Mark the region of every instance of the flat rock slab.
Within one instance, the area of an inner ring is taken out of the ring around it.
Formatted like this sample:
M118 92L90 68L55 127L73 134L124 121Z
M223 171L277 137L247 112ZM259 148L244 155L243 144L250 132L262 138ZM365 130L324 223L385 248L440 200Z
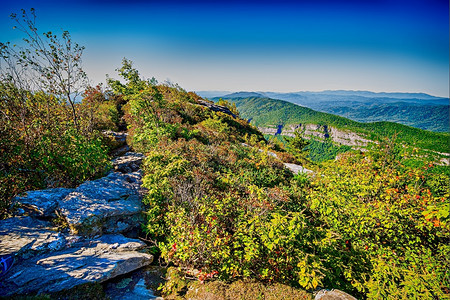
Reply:
M140 241L127 238L121 235L106 235L94 240L88 240L76 243L70 248L38 256L16 263L0 282L0 296L27 295L34 294L53 293L73 288L86 283L103 282L114 277L125 274L150 264L154 256L136 251L146 246Z
M159 297L160 292L158 290L159 285L166 281L166 268L155 266L148 266L122 276L115 278L103 283L103 289L107 298L113 300L141 300L155 299L162 300L163 298Z
M124 155L112 160L112 164L116 172L129 173L134 172L140 169L140 167L145 156L141 153L129 152Z
M285 167L286 167L293 172L292 173L296 174L296 175L300 173L308 174L312 174L315 173L311 170L305 168L299 165L290 163L284 163Z
M86 182L81 185L59 202L59 212L66 220L69 225L72 234L79 234L91 236L107 233L113 233L124 232L132 229L137 226L141 217L141 210L143 191L141 187L142 172L138 171L133 173L125 174L115 172L111 173L107 176L96 180Z
M26 258L37 254L62 249L66 244L66 239L64 235L53 230L50 223L34 219L30 217L15 217L0 221L0 255L12 254L14 253L19 258Z
M316 295L314 299L315 300L357 300L356 298L340 290L336 289L331 289L333 290L320 290Z
M123 155L130 151L132 149L127 145L123 145L111 151L111 155L114 157L118 157Z
M126 143L126 139L128 135L128 133L124 132L116 132L108 130L102 132L104 135L112 138L116 141L120 143L125 144Z
M65 198L68 194L74 191L74 189L62 188L56 188L52 189L40 190L32 191L28 191L25 195L13 198L13 202L19 204L26 213L33 216L40 217L55 217L55 211L58 205L58 202Z

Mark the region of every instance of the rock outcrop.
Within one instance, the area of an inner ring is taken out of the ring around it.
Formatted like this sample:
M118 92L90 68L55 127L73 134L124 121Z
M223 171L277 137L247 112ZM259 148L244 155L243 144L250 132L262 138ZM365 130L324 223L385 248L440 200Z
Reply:
M40 190L34 191L30 191L26 192L23 196L13 198L13 203L20 205L24 211L27 215L31 215L36 217L47 218L56 217L55 212L58 206L58 203L63 199L69 194L74 191L74 189L62 188L56 188L52 189Z
M138 153L130 153L116 159L112 163L116 171L96 180L88 181L73 189L59 188L28 192L13 200L18 207L18 216L0 221L0 255L15 255L15 265L0 279L0 296L11 297L9 296L40 294L52 294L88 283L103 282L150 264L154 257L142 250L147 246L141 241L126 237L118 233L128 233L140 226L141 218L143 190L141 186L142 173L139 169L144 156ZM58 231L53 224L67 224L70 230Z
M283 162L283 165L288 169L294 174L296 175L300 173L313 175L311 174L315 173L311 170L304 168L303 166L291 163L287 163ZM277 159L279 159L278 155L275 153L270 151L266 151L267 155L271 156ZM251 146L245 143L241 143L242 146L246 147L250 147ZM265 152L261 149L258 149L259 152Z
M215 104L204 100L201 99L197 100L198 104L208 107L211 110L217 112L221 112L229 115L233 117L234 118L236 118L236 115L231 112L227 107Z
M307 169L300 165L289 163L283 163L285 167L289 169L292 173L296 175L300 173L307 174L311 174L315 173L311 170Z
M80 285L92 282L102 282L150 264L153 259L152 255L136 251L145 248L145 244L139 241L126 238L121 235L106 235L94 240L85 240L72 244L69 248L45 254L35 256L29 259L17 262L11 270L0 282L0 296L25 295L34 294L53 293L73 288Z
M102 132L103 135L109 137L121 145L125 145L127 141L126 141L128 134L129 133L123 132L115 132L110 130L106 130Z
M102 133L108 140L108 145L113 149L110 153L113 157L117 157L123 155L132 149L127 145L127 141L128 133L124 132L116 132L108 130L109 131L103 131Z
M111 161L114 169L114 171L124 173L130 173L139 170L144 158L144 155L140 153L130 152Z
M136 227L141 219L141 202L144 191L141 187L141 170L126 174L119 172L112 172L103 178L83 183L75 189L52 189L27 192L24 196L15 198L15 203L21 206L23 213L38 217L45 217L49 218L59 216L69 225L72 233L92 236L104 233L118 233L128 231ZM133 170L139 165L136 161L137 157L142 161L142 156L134 154L122 159L120 165L120 171Z
M60 249L66 245L66 239L64 235L54 230L49 222L44 221L29 217L15 217L0 221L0 255L15 254L17 258L26 258L37 254Z
M366 147L369 143L373 142L362 135L348 130L340 129L331 126L312 124L298 124L294 125L281 126L283 125L268 127L257 127L263 134L269 134L273 135L280 134L285 136L294 137L294 132L297 131L301 133L301 136L307 139L315 138L321 140L325 140L329 139L338 144L350 146L356 149L360 149Z
M156 296L153 290L157 290L160 285L165 282L166 274L166 268L157 266L148 266L132 272L124 276L110 280L104 285L104 290L107 298L113 300L147 300L151 299L156 300L162 300L163 298Z
M318 292L315 297L314 300L357 300L356 298L340 290L335 289L329 290L327 290L323 289Z
M72 234L79 234L92 236L105 233L116 233L128 231L137 225L140 220L141 206L141 201L143 192L140 188L141 182L141 172L137 171L129 174L125 174L114 172L105 177L92 181L85 182L64 198L59 204L58 210L67 222L71 230Z

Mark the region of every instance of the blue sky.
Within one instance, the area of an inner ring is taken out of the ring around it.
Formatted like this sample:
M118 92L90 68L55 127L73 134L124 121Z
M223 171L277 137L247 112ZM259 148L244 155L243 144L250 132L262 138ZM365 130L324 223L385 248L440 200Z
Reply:
M19 12L20 8L35 7L37 14L37 28L43 31L64 29L70 31L74 40L86 47L83 61L85 69L94 84L105 80L105 74L116 77L115 69L120 66L123 57L131 59L144 77L155 77L161 81L168 79L179 84L187 90L270 91L284 92L305 90L316 91L331 89L343 89L381 91L423 92L439 96L449 97L449 28L448 1L427 0L419 1L391 1L387 0L343 1L318 0L314 1L240 1L232 0L224 2L200 1L106 1L35 1L18 0L3 4L0 13L0 41L18 41L21 32L11 29L14 24L8 17L11 12Z

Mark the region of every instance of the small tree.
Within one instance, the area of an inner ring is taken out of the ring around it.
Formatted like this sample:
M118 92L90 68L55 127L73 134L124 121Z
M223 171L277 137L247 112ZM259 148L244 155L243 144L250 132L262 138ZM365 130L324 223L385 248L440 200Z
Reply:
M289 139L288 141L288 145L287 145L289 152L295 156L298 159L302 161L305 160L305 157L307 153L305 152L305 148L311 143L302 137L300 132L298 131L294 131L295 137Z
M11 14L11 18L16 22L14 29L18 29L25 34L24 42L26 43L26 47L22 47L8 43L0 43L0 59L4 63L0 65L1 81L12 83L21 90L38 91L43 91L49 94L56 96L70 105L74 125L78 130L78 119L75 107L75 99L83 91L87 84L87 77L81 66L81 58L84 47L73 42L68 31L63 31L60 37L50 31L44 33L40 35L36 26L36 20L35 9L30 9L31 16L22 8L22 15Z

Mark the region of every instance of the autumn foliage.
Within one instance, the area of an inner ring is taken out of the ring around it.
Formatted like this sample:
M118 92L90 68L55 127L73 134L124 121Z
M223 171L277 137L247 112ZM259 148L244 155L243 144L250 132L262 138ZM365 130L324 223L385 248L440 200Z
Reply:
M198 98L176 86L147 81L137 82L135 76L115 91L129 99L128 115L132 146L147 155L144 165L144 186L149 190L145 198L147 222L144 226L145 231L164 261L182 268L187 274L195 274L202 281L218 278L227 282L249 277L264 282L280 282L311 291L320 287L341 289L361 298L413 298L430 299L447 297L449 290L449 208L448 177L443 168L418 156L392 141L385 141L375 146L368 152L350 152L322 165L313 176L294 175L285 168L281 161L267 154L269 147L256 130L244 121L222 113L215 113L197 103ZM135 69L123 73L137 75Z

